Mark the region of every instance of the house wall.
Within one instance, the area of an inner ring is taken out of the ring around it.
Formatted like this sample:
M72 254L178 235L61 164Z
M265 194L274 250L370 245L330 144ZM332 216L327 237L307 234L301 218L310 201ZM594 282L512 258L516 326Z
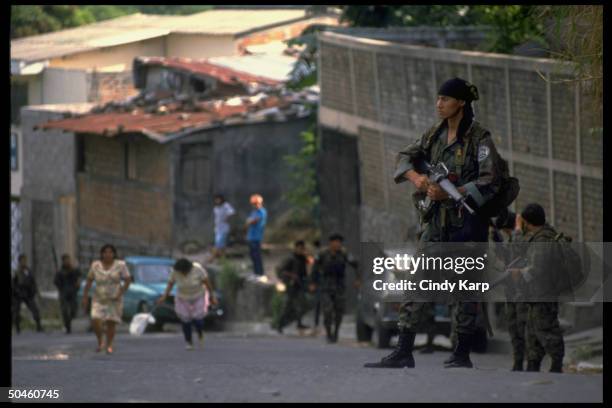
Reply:
M361 190L361 241L397 242L415 231L418 219L410 198L413 188L406 183L395 185L391 179L397 151L418 138L435 120L435 96L440 83L454 76L459 76L477 84L481 99L474 104L477 119L492 131L493 139L503 157L509 161L511 173L520 179L521 191L513 207L520 208L532 200L543 204L551 224L583 241L601 241L603 237L602 216L602 117L594 117L584 101L586 96L575 81L568 84L543 80L537 71L555 81L570 74L550 60L411 46L326 33L319 37L321 102L319 113L320 126L351 135L358 140ZM331 200L322 195L322 201Z
M42 290L52 290L54 287L52 283L55 266L52 254L52 247L55 247L57 258L64 252L76 256L75 225L68 217L72 211L71 202L75 196L76 188L74 172L75 160L74 135L58 131L50 131L34 130L34 126L44 123L49 120L63 118L63 112L25 106L22 110L22 144L27 147L27 154L22 154L23 180L20 197L22 250L26 255Z
M133 59L137 56L166 56L166 37L161 37L152 39L90 51L53 59L49 63L49 67L60 67L78 69L96 69L98 70L111 69L115 71L130 70L132 66Z
M114 244L122 257L130 254L149 255L168 255L172 245L171 228L171 199L169 185L169 165L167 148L140 135L127 137L106 138L100 135L79 135L84 151L84 171L77 174L79 227L78 232L79 252L82 263L88 264L93 259L98 257L99 248L106 243ZM126 143L130 143L128 149L134 149L134 153L128 155L134 161L129 165L135 173L135 179L127 179L125 155Z
M308 128L311 119L305 119L226 127L209 130L181 138L173 143L172 150L174 193L176 198L174 202L174 230L175 242L179 244L188 240L194 240L204 244L214 243L213 197L215 193L222 193L238 213L232 218L232 224L241 227L251 210L249 198L252 193L260 193L264 199L264 206L268 212L268 222L272 223L290 207L281 195L291 188L289 177L290 168L282 158L286 155L297 153L303 145L299 134ZM211 143L211 184L203 194L187 194L181 190L181 150L198 143Z
M213 35L191 34L179 34L173 33L167 36L167 45L166 54L160 54L169 57L178 57L198 59L199 58L208 58L212 57L237 55L237 50L236 43L232 35Z

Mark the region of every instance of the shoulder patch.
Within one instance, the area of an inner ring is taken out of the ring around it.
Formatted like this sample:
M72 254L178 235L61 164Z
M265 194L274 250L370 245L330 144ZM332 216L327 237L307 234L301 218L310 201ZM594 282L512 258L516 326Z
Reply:
M488 146L484 145L480 145L478 151L478 161L480 162L484 160L489 156L490 152L490 150Z

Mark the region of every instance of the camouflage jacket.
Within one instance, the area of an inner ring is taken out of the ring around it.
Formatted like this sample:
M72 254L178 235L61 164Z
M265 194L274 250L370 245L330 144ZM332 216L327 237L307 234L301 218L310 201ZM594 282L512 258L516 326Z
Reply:
M419 150L424 152L425 159L433 165L442 162L446 165L450 172L457 176L456 187L463 186L479 207L488 201L500 190L500 179L496 171L496 161L499 156L489 131L482 127L477 121L473 121L463 137L458 137L448 146L447 141L447 127L445 121L441 121L422 135L420 139L409 145L398 153L396 160L396 170L394 174L394 181L398 184L407 180L403 175L409 170L415 170L411 159ZM430 210L421 212L422 222L428 222L432 212L438 211L441 207L446 208L449 215L448 220L452 225L459 227L463 224L458 209L453 200L449 199L432 203ZM415 200L425 199L426 195L423 191L414 194Z
M312 281L318 286L321 291L341 291L345 290L346 265L349 264L357 271L358 264L354 257L344 249L334 254L328 249L324 249L316 258L312 272Z

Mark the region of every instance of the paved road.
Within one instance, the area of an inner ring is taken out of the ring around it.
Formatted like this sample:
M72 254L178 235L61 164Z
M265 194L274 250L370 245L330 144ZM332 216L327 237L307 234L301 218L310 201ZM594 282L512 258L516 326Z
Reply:
M186 351L180 333L156 333L134 338L124 333L118 334L113 355L96 354L93 334L25 333L13 337L13 361L12 374L14 386L30 386L61 387L64 401L79 402L107 401L246 402L314 401L485 402L602 402L603 379L601 374L512 373L508 371L509 360L507 355L494 353L472 356L476 369L442 369L442 362L449 354L442 351L431 355L416 355L417 369L364 369L363 362L378 360L385 352L345 339L334 345L325 344L320 338L283 336L241 335L233 333L207 333L205 348Z

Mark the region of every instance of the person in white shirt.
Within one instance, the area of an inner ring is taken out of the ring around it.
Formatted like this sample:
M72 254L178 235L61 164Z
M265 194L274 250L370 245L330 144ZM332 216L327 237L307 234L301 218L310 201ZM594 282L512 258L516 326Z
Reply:
M214 228L215 236L215 242L212 255L208 260L208 262L212 262L216 258L223 257L225 254L225 248L227 245L227 241L230 230L230 226L228 222L229 217L235 214L235 210L225 199L222 194L217 194L214 198L215 205L213 210L215 226Z
M207 272L199 263L193 262L185 258L181 258L175 263L164 294L157 300L157 304L161 304L165 302L175 284L177 285L177 291L174 299L175 311L181 322L187 350L193 350L192 335L192 325L195 325L199 337L200 347L203 347L204 335L203 337L204 319L208 308L207 295L211 304L216 305L217 301L214 293L214 289L209 281Z

